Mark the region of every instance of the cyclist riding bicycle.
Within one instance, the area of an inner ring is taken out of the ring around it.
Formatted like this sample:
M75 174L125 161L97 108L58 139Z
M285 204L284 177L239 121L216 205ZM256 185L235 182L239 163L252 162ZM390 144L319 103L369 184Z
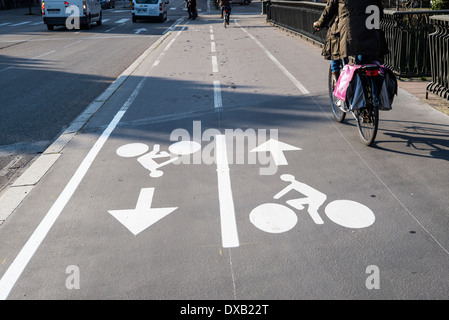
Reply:
M219 0L218 2L221 9L221 18L223 18L224 10L226 7L228 10L230 16L232 4L231 0Z
M383 5L382 0L329 0L318 21L313 23L313 27L318 30L330 24L334 18L335 19L327 34L325 45L322 54L324 58L331 61L332 74L335 81L338 79L340 71L342 67L341 60L355 55L357 64L371 63L374 61L382 62L386 47L385 41L378 26L372 26L371 22L373 12L369 6L376 6L378 9L379 16L375 17L379 23L383 16Z
M383 63L383 57L388 51L385 38L380 27L380 21L383 15L383 6L381 0L328 0L319 20L313 23L313 27L318 30L329 25L333 20L333 24L328 31L326 41L322 53L326 59L331 60L331 70L328 85L332 110L335 120L341 123L345 118L346 112L351 112L355 117L359 134L364 144L369 146L374 142L379 124L379 110L391 108L392 94L395 89L394 83L389 87L393 89L388 91L386 84L389 77L386 69L375 62ZM342 65L347 63L349 57L355 57L356 66L345 68L344 81L337 82ZM383 70L381 75L378 70Z
M186 2L186 7L188 12L189 18L190 19L195 20L197 16L198 18L197 5L197 0L185 0Z

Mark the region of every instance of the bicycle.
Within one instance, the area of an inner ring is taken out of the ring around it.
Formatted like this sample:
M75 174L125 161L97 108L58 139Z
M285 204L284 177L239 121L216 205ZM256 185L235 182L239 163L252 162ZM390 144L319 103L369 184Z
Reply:
M355 118L360 137L363 143L368 146L371 146L375 139L378 131L379 117L378 81L380 66L376 64L367 64L359 66L357 73L361 81L365 102L364 106L357 108L351 108L347 100L343 101L334 96L335 83L333 81L331 67L329 70L328 87L332 110L335 120L340 123L344 121L346 113L350 112Z
M231 8L230 6L224 6L223 11L223 23L225 28L226 28L228 24L229 25L230 18L230 14Z
M328 86L333 116L337 122L342 123L345 119L346 113L351 112L356 121L360 137L363 143L368 146L371 146L375 139L377 134L379 121L379 93L377 89L379 85L378 81L375 80L379 78L380 65L374 64L363 64L365 65L360 65L358 74L360 78L366 103L363 107L352 109L349 105L347 100L343 101L334 96L335 83L333 83L332 72L331 66L329 67ZM354 56L347 59L342 59L342 65L349 63L354 64L356 60ZM316 28L312 31L315 33L321 30ZM324 26L323 29L329 29L329 26Z

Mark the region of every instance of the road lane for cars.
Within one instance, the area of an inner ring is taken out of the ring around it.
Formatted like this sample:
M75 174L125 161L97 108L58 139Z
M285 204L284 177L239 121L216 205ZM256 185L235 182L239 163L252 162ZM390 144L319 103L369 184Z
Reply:
M131 22L130 10L116 10L119 12L104 10L105 23L99 27L95 26L89 31L66 30L62 28L58 28L51 32L46 30L41 17L32 16L32 23L21 23L19 17L9 18L13 22L5 22L0 33L0 106L3 120L0 124L0 166L4 169L0 176L0 189L2 193L38 154L46 149L94 99L122 72L149 47L176 21L176 14L171 15L171 23L158 23L150 22L144 24L147 31L136 34L136 25ZM125 18L126 22L119 24L115 23Z

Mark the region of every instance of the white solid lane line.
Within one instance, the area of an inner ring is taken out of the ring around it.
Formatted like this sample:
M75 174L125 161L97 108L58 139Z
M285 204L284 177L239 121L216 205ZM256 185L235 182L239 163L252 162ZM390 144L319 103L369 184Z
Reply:
M31 23L33 21L26 21L24 22L18 23L10 25L11 26L19 26Z
M222 108L222 104L221 89L220 83L218 80L214 80L213 82L214 90L214 105L215 109L217 109Z
M225 248L239 247L239 241L235 215L235 211L230 178L226 146L226 135L215 135L216 149L216 156L217 170L218 186L220 210L220 216L222 236L222 247Z
M251 34L236 21L238 20L234 20L237 25L255 42L272 61L284 74L303 94L308 94L310 93L301 82L296 79L266 48Z

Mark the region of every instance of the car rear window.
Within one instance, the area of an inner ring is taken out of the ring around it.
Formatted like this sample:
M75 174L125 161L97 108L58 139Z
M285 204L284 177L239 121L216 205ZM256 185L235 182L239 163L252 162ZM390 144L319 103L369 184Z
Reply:
M136 0L136 3L141 4L157 4L158 2L158 0Z

